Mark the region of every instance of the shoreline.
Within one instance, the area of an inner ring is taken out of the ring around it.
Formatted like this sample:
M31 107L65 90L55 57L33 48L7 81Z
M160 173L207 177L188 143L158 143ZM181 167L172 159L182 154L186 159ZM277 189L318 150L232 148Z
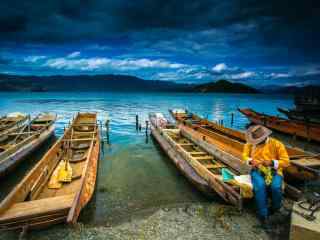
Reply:
M257 227L258 221L254 212L250 210L240 213L235 207L213 202L211 203L192 203L164 206L159 207L157 210L153 209L148 209L140 211L128 216L126 221L114 225L104 224L88 224L78 223L74 228L67 225L60 224L44 230L32 231L28 232L27 239L31 240L42 239L58 239L60 238L68 240L97 239L195 239L226 239L237 240L241 239L250 240L258 239L265 240L271 240L288 238L289 226L290 221L279 226L275 226L272 232L266 232L262 229ZM0 237L10 240L14 239L18 236L19 232L4 232Z

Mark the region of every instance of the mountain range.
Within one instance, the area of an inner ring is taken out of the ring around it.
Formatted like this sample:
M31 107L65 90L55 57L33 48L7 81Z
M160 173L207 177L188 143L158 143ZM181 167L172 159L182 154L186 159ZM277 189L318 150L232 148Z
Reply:
M235 83L225 80L218 80L218 81L201 84L191 84L177 83L169 81L145 80L134 76L126 75L115 75L111 74L103 75L76 75L68 76L64 75L44 76L24 76L16 75L0 74L0 92L9 91L29 91L36 92L59 91L127 91L160 92L190 92L209 93L211 92L222 93L286 93L295 94L303 91L303 88L293 87L287 87L271 86L258 89L241 83Z

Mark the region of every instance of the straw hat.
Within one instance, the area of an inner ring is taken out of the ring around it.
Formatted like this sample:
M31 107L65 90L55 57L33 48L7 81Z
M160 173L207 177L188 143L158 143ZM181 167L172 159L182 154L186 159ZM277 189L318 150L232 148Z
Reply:
M261 125L256 125L251 127L247 130L246 135L247 142L248 142L251 144L256 145L266 140L272 133L272 131L265 127Z

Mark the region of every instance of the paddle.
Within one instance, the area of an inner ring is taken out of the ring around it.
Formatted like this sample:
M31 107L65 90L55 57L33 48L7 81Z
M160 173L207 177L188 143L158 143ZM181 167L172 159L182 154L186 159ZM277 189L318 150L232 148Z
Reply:
M71 182L72 180L72 168L69 162L69 160L71 157L72 152L71 147L71 141L67 141L69 142L65 142L64 145L66 145L66 152L65 156L66 156L64 160L64 166L60 168L58 176L58 180L61 182ZM72 140L73 136L73 128L71 134L70 140Z

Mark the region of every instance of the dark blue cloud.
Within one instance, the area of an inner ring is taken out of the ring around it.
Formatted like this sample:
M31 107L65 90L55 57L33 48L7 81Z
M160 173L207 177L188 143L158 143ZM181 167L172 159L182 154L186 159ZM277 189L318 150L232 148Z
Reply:
M305 74L320 65L320 12L320 2L313 0L271 0L267 1L239 0L220 1L222 0L187 0L183 1L173 0L138 0L134 1L120 0L116 1L100 0L61 0L33 1L3 0L0 4L0 71L25 74L47 74L98 73L115 72L132 74L150 79L160 79L195 82L208 81L224 77L237 81L245 81L255 84L263 84L279 82L286 84L297 82L311 82L317 79L316 75L301 76L295 73L296 69L304 69ZM224 64L228 67L219 73L212 69L219 64ZM80 52L76 59L70 60L66 56L73 52ZM162 66L166 66L165 62L170 66L180 64L179 68L159 67L158 63ZM100 65L90 69L89 64ZM49 64L56 61L56 65Z

